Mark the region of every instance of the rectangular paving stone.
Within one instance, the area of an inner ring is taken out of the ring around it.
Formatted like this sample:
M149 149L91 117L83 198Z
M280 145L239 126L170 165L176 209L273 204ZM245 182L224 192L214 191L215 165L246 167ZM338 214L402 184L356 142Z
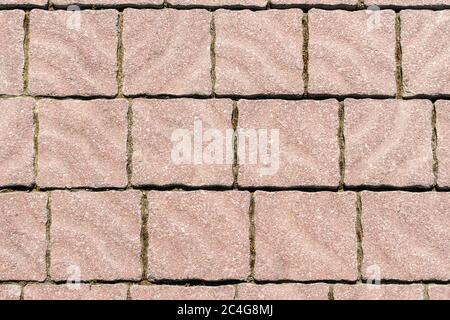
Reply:
M74 4L83 5L92 5L101 6L106 5L110 6L119 5L158 5L162 5L164 1L162 0L52 0L52 3L57 6L60 5L65 6Z
M395 12L391 10L383 10L371 15L364 11L351 12L339 10L328 11L313 9L308 12L309 22L309 94L355 95L379 95L394 96L396 92L395 31Z
M0 280L26 280L43 281L46 277L46 263L45 259L47 246L46 242L47 202L47 195L44 193L11 192L0 194L0 260Z
M231 285L217 286L213 286L209 287L205 286L193 286L189 287L170 285L133 285L130 291L132 300L233 300L235 292L235 288Z
M30 16L29 70L29 92L33 95L58 96L114 96L117 92L117 50L118 38L117 23L118 15L116 10L102 10L98 11L86 10L79 12L72 12L61 10L54 11L32 10Z
M233 132L231 119L233 107L231 100L197 100L189 99L149 100L139 99L133 101L133 185L164 185L179 184L200 186L209 185L224 185L231 186L233 182L232 166L233 160Z
M7 285L0 285L0 300L18 300L20 299L21 291L21 287L18 285L11 285L5 284Z
M2 40L2 49L0 52L0 94L18 95L22 93L24 84L22 76L24 64L24 50L23 46L24 36L24 31L23 26L25 15L23 11L17 10L13 10L9 11L0 11L0 36Z
M75 285L73 284L63 284L59 285L47 284L29 284L24 287L24 300L126 300L127 296L128 284L94 284L96 285L82 284Z
M33 139L34 135L33 116L34 100L27 98L14 98L10 99L0 99L0 108L2 115L0 119L0 186L30 186L34 181L33 165L34 151L34 144Z
M429 285L428 291L429 293L430 300L450 300L450 286L448 285Z
M124 52L123 64L124 80L124 93L128 95L145 94L156 95L160 94L183 95L209 95L211 91L211 54L210 49L211 41L210 28L211 14L205 10L186 10L182 11L173 9L155 10L144 10L126 9L123 14L124 18L123 40Z
M135 280L140 279L142 273L141 260L141 242L140 238L141 230L141 191L119 191L93 192L81 191L77 192L63 191L56 191L51 193L51 211L52 215L51 232L51 266L50 273L53 280L71 280L79 276L81 280Z
M401 26L402 64L405 95L410 96L420 95L424 94L429 95L435 95L450 94L450 44L448 40L450 37L450 10L437 11L419 10L405 10L400 12Z
M214 13L216 38L215 45L215 73L216 77L215 88L216 93L222 95L253 95L294 94L301 95L304 90L302 74L303 70L302 49L303 42L302 23L302 11L297 9L289 10L272 10L252 12L248 10L238 11L219 10Z
M356 212L356 195L351 192L338 193L324 192L308 193L292 191L282 192L264 192L256 191L255 196L255 245L256 249L255 280L300 280L304 281L315 280L357 280L357 247L355 226Z
M410 281L425 280L444 280L450 278L450 253L448 249L450 242L450 220L448 216L448 205L450 201L450 194L434 192L417 193L397 191L393 192L369 192L365 191L361 193L362 201L362 226L364 235L362 243L364 255L363 268L363 276L367 277L371 266L375 266L380 269L381 279L390 279Z
M58 100L44 99L39 101L39 136L38 175L37 179L39 187L125 187L127 183L126 163L127 159L127 101L123 99L113 100L92 100L88 101L76 100Z
M390 6L388 5L397 6L402 6L406 7L411 6L431 6L446 5L450 4L450 1L446 0L365 0L364 2L366 6L375 5Z
M352 0L270 0L271 4L277 6L277 5L282 6L286 6L295 4L296 5L300 4L305 5L317 6L317 5L321 6L336 5L344 5L351 6L355 7L357 2L358 1Z
M250 245L249 236L249 216L250 196L249 192L227 191L220 192L208 191L196 191L188 192L176 191L158 192L148 192L148 206L149 210L148 227L149 240L148 259L148 276L152 279L197 279L210 280L245 279L249 274Z
M432 114L432 105L430 101L422 100L375 100L365 99L361 100L347 99L345 103L345 121L344 125L345 145L345 184L353 186L381 186L410 187L415 186L430 187L434 182L432 146L431 148L432 132L431 120Z
M437 153L438 167L438 186L443 187L450 188L450 101L437 101L435 105L436 111L437 148L436 153Z
M339 144L337 135L339 123L338 110L339 106L337 100L313 101L253 100L239 100L238 105L239 109L238 132L238 154L239 170L238 181L240 186L270 186L281 187L304 186L326 186L337 187L340 179L339 168Z
M382 284L384 285L364 284L350 285L336 284L334 287L334 299L337 300L423 300L423 287L421 284L399 285L390 285Z
M231 7L235 8L240 7L262 8L267 6L267 0L166 0L170 5L179 6L185 6L187 7L195 5L195 6L216 7Z
M31 5L36 6L41 6L43 7L47 5L48 4L48 0L0 0L0 6L4 6L4 5L9 7L9 6L13 7L14 6L27 6Z
M329 285L320 283L321 284L267 284L263 285L247 284L238 284L238 293L237 298L240 300L328 300Z

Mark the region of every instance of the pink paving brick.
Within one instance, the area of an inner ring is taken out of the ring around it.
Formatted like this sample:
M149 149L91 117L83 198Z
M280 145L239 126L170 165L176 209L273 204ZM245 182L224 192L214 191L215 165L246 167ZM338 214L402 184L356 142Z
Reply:
M199 279L210 280L233 279L245 279L249 274L249 261L250 257L249 238L249 216L250 194L246 192L230 191L219 192L203 191L184 192L180 191L148 192L149 217L148 222L149 241L148 262L148 274L150 278L165 279Z
M241 7L262 8L267 6L267 0L167 0L167 3L177 6L186 6L188 7L193 5L197 6L214 7Z
M216 61L216 93L226 95L292 94L302 94L304 90L302 75L303 68L302 51L303 38L302 31L302 11L298 9L290 10L274 10L253 12L248 10L240 11L233 11L219 10L215 12L215 19L216 41L215 45Z
M128 95L142 94L201 95L209 95L211 91L211 80L210 73L211 65L210 46L211 42L210 27L211 14L205 10L190 10L182 11L170 9L160 10L145 10L125 9L124 14L124 27L123 34L124 56L123 68L124 76L124 92Z
M318 6L337 5L346 5L355 7L356 5L356 1L354 0L270 0L271 4L277 6L283 6L295 4L301 4L315 6L320 5Z
M346 160L345 183L349 185L367 185L374 186L385 185L401 187L420 186L430 187L434 183L433 166L433 158L431 142L432 138L432 105L430 101L422 100L361 100L347 99L345 103L345 146Z
M39 102L39 125L38 186L43 187L124 187L127 183L126 163L127 159L127 101L122 99L116 100L94 100L90 101L72 100L56 100L44 99Z
M8 285L0 285L0 300L20 300L21 288L19 285L10 285L6 284Z
M395 13L391 10L379 11L376 16L365 11L348 12L340 10L326 11L314 9L309 11L309 94L326 94L347 95L351 94L372 95L395 95L396 91L395 72L396 68L395 57Z
M106 5L110 6L111 5L130 5L128 4L137 5L162 5L165 0L52 0L52 3L57 6L62 5L66 6L75 3L83 5L94 5L99 6Z
M100 95L111 96L117 94L117 52L118 34L116 25L118 17L115 10L71 12L61 10L55 11L32 10L30 16L29 72L29 93L35 95L64 96L79 96Z
M24 62L24 47L23 49L24 33L23 24L25 15L23 11L15 10L10 11L4 11L0 12L0 36L2 40L2 49L0 53L0 94L21 94L23 90L23 85L24 85L22 77Z
M201 100L185 99L163 100L146 100L141 99L133 101L133 173L132 184L137 185L153 184L160 185L180 184L201 186L205 185L226 185L231 186L233 182L232 166L233 160L233 132L231 120L233 107L231 100Z
M436 118L437 139L437 147L438 169L438 185L441 187L445 187L450 188L450 101L439 101L435 103L437 119Z
M26 98L17 98L13 99L4 99L0 100L0 108L2 115L0 118L0 176L0 185L4 186L23 185L30 186L34 181L33 168L34 147L33 138L34 134L33 119L33 114L34 100Z
M21 6L26 6L30 5L37 6L41 6L43 7L47 5L48 4L48 0L0 0L0 5L4 5L11 6L11 7L20 5Z
M24 287L24 300L126 300L127 296L128 284L100 284L96 285L80 284L64 284L60 285L44 284L29 284Z
M448 285L429 285L428 291L429 293L430 300L450 300L450 286Z
M338 284L334 286L334 299L337 300L423 300L423 286L419 284L403 285L380 285L368 284L346 285Z
M79 192L57 191L51 193L51 210L52 214L51 235L51 277L55 280L66 280L75 278L79 275L81 280L103 280L140 279L142 271L140 258L141 250L140 234L141 230L141 193L137 191Z
M238 181L241 186L273 186L280 187L303 186L328 186L337 187L340 179L339 168L339 144L337 135L339 123L338 112L339 106L337 100L313 101L301 101L261 100L257 101L239 100L238 143L239 171Z
M448 249L450 242L450 221L448 217L448 205L450 201L450 195L446 193L429 192L423 193L413 193L412 192L383 192L379 193L367 192L362 192L362 224L364 235L362 243L364 255L363 267L362 269L364 277L370 276L370 268L379 268L381 278L412 281L429 279L440 280L449 279L450 253Z
M237 298L240 300L328 300L329 285L325 284L268 284L264 285L246 284L240 284L238 287L238 293Z
M353 192L337 193L326 192L308 193L291 191L287 192L263 192L257 191L255 195L255 242L256 250L255 279L262 280L357 280L357 247L355 226L356 210L355 206L356 196Z
M365 0L364 2L366 6L374 5L387 6L385 5L398 6L406 6L404 7L413 6L434 6L450 4L449 0Z
M13 192L0 194L0 243L2 244L0 248L0 280L28 280L43 281L46 277L46 263L45 259L46 251L46 247L47 197L45 193L35 193Z
M134 300L233 300L235 292L235 287L230 285L222 286L216 286L212 287L198 286L186 287L182 286L160 285L154 285L136 286L137 285L131 287L131 298Z
M425 10L416 11L406 10L400 13L402 27L401 31L402 57L402 63L405 95L411 96L423 94L433 95L440 94L450 94L450 44L448 40L450 37L450 10L438 11L434 12Z

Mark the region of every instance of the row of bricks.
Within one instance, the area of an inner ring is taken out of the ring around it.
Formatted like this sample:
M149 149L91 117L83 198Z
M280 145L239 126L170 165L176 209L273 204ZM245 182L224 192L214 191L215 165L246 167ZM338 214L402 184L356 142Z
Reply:
M32 10L29 19L29 36L24 46L24 12L16 10L0 12L0 33L5 49L0 55L0 94L18 95L24 91L37 96L114 96L123 92L126 96L147 95L245 95L301 95L307 92L311 94L392 96L402 94L406 96L429 95L446 95L450 93L449 69L450 53L448 39L450 35L450 11L407 10L400 12L403 86L397 80L399 73L396 57L396 13L391 10L383 10L369 14L364 11L349 12L340 10L326 11L314 9L308 12L308 32L304 32L302 25L303 13L300 9L255 11L246 10L238 11L219 10L213 13L203 10L146 10L126 9L121 18L116 10L81 11L78 18L72 12ZM306 42L308 54L302 49ZM118 45L123 50L117 54Z
M149 5L162 6L163 4L185 6L203 6L207 7L230 6L240 6L256 8L264 8L269 4L269 0L50 0L0 0L0 5L32 5L46 7L50 1L54 6L65 6L73 4L88 5ZM368 6L373 5L379 5L383 6L387 5L402 6L425 6L446 5L450 4L449 0L365 0L364 4ZM270 0L270 4L277 6L301 4L299 5L342 5L355 6L360 5L364 1L352 0Z
M128 280L138 281L145 278L162 280L199 279L211 281L220 280L244 280L251 276L260 281L296 280L303 281L378 279L408 281L448 281L450 277L449 269L450 221L448 217L449 193L437 192L412 193L406 192L363 192L359 195L352 192L256 192L251 202L251 193L236 191L163 191L142 192L132 190L126 191L88 192L55 191L48 194L36 192L29 193L17 192L0 194L0 241L0 281L30 280L43 281L48 277L58 282L70 279L115 281ZM358 244L358 235L363 232L362 244ZM358 246L362 246L363 258L358 255ZM361 223L362 231L357 228Z
M336 284L331 286L323 283L316 284L270 284L264 285L246 284L217 286L213 287L199 286L188 287L164 285L132 285L129 289L127 284L106 284L92 285L82 284L75 288L64 285L38 284L28 284L23 289L23 300L45 300L49 299L64 300L124 300L128 298L135 300L143 299L148 300L232 300L236 299L243 300L325 300L332 298L336 300L421 300L425 299L438 300L450 300L450 285L428 285L428 295L424 294L425 290L423 285L418 284L404 285L369 285L365 284L353 285ZM0 300L17 300L21 298L22 288L17 285L0 285Z
M339 104L337 100L312 101L256 100L239 100L236 104L239 111L237 128L238 136L237 146L232 146L232 127L233 101L226 99L165 99L134 99L130 105L126 99L104 100L62 100L22 98L1 99L0 140L1 186L32 186L35 181L40 188L91 188L126 187L129 178L132 186L146 186L150 185L233 186L233 164L234 150L240 153L237 181L242 187L290 187L305 186L338 188L340 181L340 152L345 156L345 185L352 186L432 187L435 183L433 148L433 104L426 100L390 100L348 99L343 102L345 113L343 117L345 152L340 151L339 134ZM450 101L440 100L435 103L437 137L438 187L450 188ZM268 164L261 161L250 161L258 141L251 142L251 129L255 132L263 127L273 139L273 130L278 130L278 151L273 143L255 150L259 157L266 152L278 155L277 164ZM209 152L212 142L206 138L208 130L215 130L220 133L215 139L215 149ZM182 148L186 158L181 162L172 155L181 142L185 143ZM185 129L187 139L174 141L173 133ZM201 162L194 162L192 153L202 156ZM272 172L260 173L271 166ZM33 117L33 108L37 108L37 116ZM34 136L36 130L37 152Z

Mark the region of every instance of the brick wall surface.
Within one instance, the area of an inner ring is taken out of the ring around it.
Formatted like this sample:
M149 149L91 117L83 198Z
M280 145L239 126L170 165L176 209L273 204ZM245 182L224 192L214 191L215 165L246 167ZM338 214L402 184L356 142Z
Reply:
M77 0L0 0L0 127L0 300L93 299L192 299L437 300L450 300L450 0Z

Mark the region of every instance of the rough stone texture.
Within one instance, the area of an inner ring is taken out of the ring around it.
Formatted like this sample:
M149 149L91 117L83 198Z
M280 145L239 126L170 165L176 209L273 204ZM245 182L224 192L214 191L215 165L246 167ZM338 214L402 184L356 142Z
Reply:
M116 10L111 10L72 12L62 10L54 11L32 10L30 16L29 72L29 93L35 95L64 96L81 96L98 95L112 96L117 93L117 52L118 34L116 25L118 16Z
M148 262L148 274L150 278L165 279L199 279L210 280L233 279L245 279L249 273L249 218L250 194L246 192L230 191L219 192L203 191L184 192L180 191L169 191L167 192L148 192L149 214L148 225L149 241Z
M437 137L437 155L439 167L438 168L438 186L443 187L450 188L450 101L439 101L435 103L437 119L436 121Z
M211 14L205 10L192 10L182 11L170 9L160 10L145 10L125 9L124 14L124 27L123 34L124 56L123 66L124 78L124 92L128 95L142 94L203 95L209 95L211 91L211 81L210 74L211 64L210 47L211 43L210 26Z
M334 299L337 300L423 300L423 286L419 284L403 285L378 285L368 284L346 285L338 284L334 286Z
M450 4L450 1L446 0L374 0L376 1L370 0L365 0L364 2L366 6L375 5L382 5L384 6L388 5L399 6L427 6L446 5Z
M238 291L237 298L241 300L328 300L329 285L325 284L268 284L264 285L246 284L240 284L238 287Z
M430 300L450 300L450 286L448 285L429 285L429 290L428 288Z
M126 284L100 284L96 285L80 284L77 285L73 284L54 285L50 284L29 284L24 287L24 300L126 300L128 287Z
M355 0L270 0L271 4L276 5L281 5L279 6L286 5L298 4L313 5L346 5L353 6L353 8L356 4Z
M364 253L363 270L363 276L368 276L368 267L375 266L381 269L381 279L391 279L412 281L417 280L446 280L450 278L450 253L448 249L450 245L450 221L448 217L448 205L450 201L450 195L445 193L430 192L424 193L396 192L385 192L377 193L364 191L361 195L362 199L362 224L364 235L362 243Z
M46 277L46 263L45 259L46 251L46 247L47 197L45 193L25 193L15 192L0 194L0 241L1 245L0 250L0 280L28 280L43 281Z
M24 6L25 5L42 6L42 7L47 5L48 4L48 0L0 0L0 6L4 5L9 6L16 6L20 5Z
M130 292L132 300L233 300L235 291L234 286L229 285L223 286L216 286L212 287L198 286L189 287L165 285L157 285L139 286L133 285Z
M142 272L140 255L141 251L140 235L141 231L141 193L137 191L79 192L56 191L51 193L51 210L52 214L51 235L51 277L55 280L66 280L76 277L79 270L80 280L90 280L94 279L103 280L140 279Z
M10 285L6 284L8 285L0 285L0 300L20 300L21 288L19 285Z
M395 72L396 68L395 57L395 13L391 10L385 10L372 14L365 11L348 12L340 10L326 11L314 9L309 11L309 94L329 94L346 95L350 94L373 95L396 95L396 83Z
M450 37L450 10L438 11L436 12L424 10L418 11L406 10L401 12L402 32L402 64L404 80L405 95L410 96L425 94L431 95L450 94L450 45L448 40Z
M429 187L434 183L433 164L433 158L431 142L432 138L432 102L424 100L359 100L349 99L344 101L345 107L345 146L346 160L345 181L346 185L387 185L400 187L421 186Z
M216 41L215 47L216 59L216 93L232 95L287 94L302 94L304 90L302 77L303 63L301 54L303 41L302 28L302 11L298 9L290 10L274 10L253 12L248 10L240 11L233 11L219 10L215 12L215 19Z
M90 101L70 100L54 100L44 99L39 102L39 133L38 178L38 185L42 187L124 187L127 183L126 163L127 159L127 100L94 100Z
M1 112L0 123L0 186L24 185L29 187L34 181L33 167L34 148L33 139L34 134L33 121L33 114L34 100L26 98L17 98L15 99L8 99L0 100L0 108Z
M21 94L23 90L23 80L22 76L24 63L24 52L23 45L24 35L23 24L25 15L23 11L15 10L10 11L4 11L0 12L0 36L2 40L2 49L0 52L0 94Z
M339 125L338 112L338 104L337 100L315 101L293 101L271 100L259 101L241 100L238 105L239 109L238 129L244 131L238 131L238 142L240 150L238 183L243 186L274 186L278 187L303 186L338 186L340 177L339 170L339 146L337 134ZM279 135L278 149L275 142L277 131ZM264 161L267 156L270 156L268 163ZM264 137L267 137L267 144L264 143ZM273 143L269 142L273 139Z
M267 6L267 0L168 0L167 2L172 5L179 6L193 6L191 5L210 7L249 7L262 8Z
M314 193L306 193L293 191L269 193L257 191L255 195L255 242L256 250L255 279L262 280L356 280L357 276L356 240L355 224L356 212L355 206L356 196L353 192L337 193L326 192Z
M233 182L232 168L233 158L233 132L231 120L233 107L230 100L199 100L187 99L165 100L146 100L141 99L133 101L133 176L132 181L133 185L155 184L159 185L180 184L201 186L206 185L226 185L231 186ZM177 151L182 151L181 157ZM197 142L200 148L196 147ZM227 142L227 132L229 137Z
M53 5L71 5L75 3L77 4L86 5L101 5L99 6L106 5L127 5L131 4L136 5L162 5L164 1L165 0L52 0Z

